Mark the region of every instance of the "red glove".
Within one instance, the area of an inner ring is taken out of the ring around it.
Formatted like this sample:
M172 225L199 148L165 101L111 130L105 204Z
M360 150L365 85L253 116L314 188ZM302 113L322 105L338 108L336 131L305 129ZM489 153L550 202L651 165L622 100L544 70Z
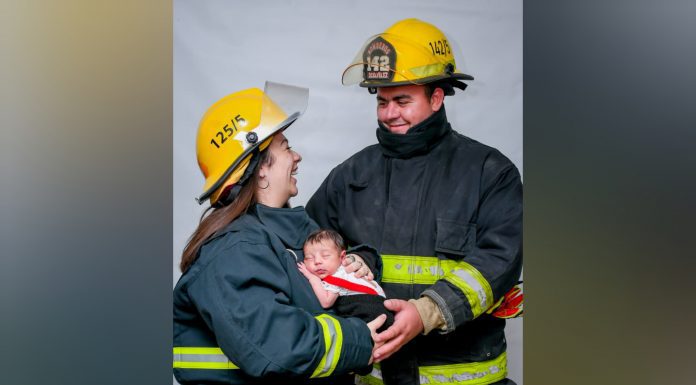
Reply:
M485 313L492 314L494 317L506 319L522 316L523 312L523 294L522 290L518 284L509 291L493 306Z

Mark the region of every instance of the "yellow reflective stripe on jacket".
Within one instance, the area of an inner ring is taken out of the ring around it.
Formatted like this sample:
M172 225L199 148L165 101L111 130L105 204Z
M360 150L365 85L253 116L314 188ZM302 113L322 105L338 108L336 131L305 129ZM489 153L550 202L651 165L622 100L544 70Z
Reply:
M440 279L444 279L452 283L463 292L469 301L475 319L491 306L493 297L490 285L477 269L463 261L443 260L436 257L420 256L386 255L382 255L383 267L382 283L419 284L432 284Z
M369 374L363 376L357 375L355 385L383 385L383 378L381 373L381 369L379 363L374 363L372 370Z
M432 366L419 366L420 384L457 385L457 384L478 385L490 384L501 380L505 378L507 374L507 368L506 353L504 352L496 358L492 360L481 362Z
M493 294L490 286L487 280L482 276L480 272L471 265L463 261L458 261L456 267L451 271L445 275L444 279L450 282L459 288L465 295L469 301L474 318L478 317L492 305Z
M339 322L334 318L326 314L322 314L315 317L322 327L324 340L325 350L324 355L311 377L325 377L331 375L335 369L340 357L343 339L342 330Z
M432 284L443 277L445 274L455 268L458 262L453 260L441 260L436 257L418 256L388 255L382 255L383 267L383 274L382 283L389 283L426 284Z
M220 369L224 370L235 369L239 369L239 367L230 361L220 348L216 347L173 347L173 367L184 369Z
M419 367L419 380L420 384L448 385L484 385L493 383L504 379L507 375L507 368L506 353L504 352L499 356L492 360L481 362L432 366L423 366ZM360 376L355 384L368 385L383 385L382 374L380 368L375 364L371 373L365 376Z

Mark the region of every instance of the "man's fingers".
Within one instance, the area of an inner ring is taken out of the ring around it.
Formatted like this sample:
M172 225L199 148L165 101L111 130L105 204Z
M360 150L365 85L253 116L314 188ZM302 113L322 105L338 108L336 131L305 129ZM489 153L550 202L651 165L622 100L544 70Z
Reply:
M404 303L408 303L406 301L396 300L385 300L384 303L385 307L390 310L396 312L400 311L404 307Z
M383 345L374 351L373 355L376 363L389 357L400 348L402 344L400 339L395 339Z
M388 341L394 338L400 334L400 331L397 325L393 325L386 330L378 334L377 335L375 341L380 342Z

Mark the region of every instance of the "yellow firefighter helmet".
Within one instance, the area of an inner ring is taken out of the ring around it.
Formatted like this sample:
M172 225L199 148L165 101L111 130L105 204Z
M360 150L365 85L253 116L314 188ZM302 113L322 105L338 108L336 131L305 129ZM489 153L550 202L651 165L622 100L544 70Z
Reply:
M253 88L233 93L224 97L212 105L203 116L200 122L197 135L197 158L199 167L205 179L203 192L197 200L200 204L209 199L211 204L215 204L226 187L238 183L245 173L255 152L265 150L276 132L284 130L303 114L307 104L308 89L276 83L266 82L265 91Z
M466 88L466 84L458 80L473 80L473 77L458 71L450 43L445 35L435 26L417 19L412 18L399 21L382 33L369 38L360 50L353 61L344 71L342 78L342 84L348 85L359 83L360 86L370 88L372 92L375 88L413 84L425 84L435 82L441 82L450 85L448 95L453 94L452 86L462 89Z

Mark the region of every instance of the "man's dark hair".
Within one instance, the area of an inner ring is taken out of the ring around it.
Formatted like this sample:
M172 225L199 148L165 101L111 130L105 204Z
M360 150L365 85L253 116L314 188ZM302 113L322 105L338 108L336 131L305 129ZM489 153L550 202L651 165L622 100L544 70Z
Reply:
M318 243L323 241L328 240L334 243L337 248L341 251L346 249L345 241L339 233L333 230L327 229L318 229L309 234L305 242L305 245L310 244Z
M439 81L435 82L424 84L425 88L425 94L429 101L433 93L436 88L442 88L445 95L448 96L454 95L454 90L451 84L446 81Z

